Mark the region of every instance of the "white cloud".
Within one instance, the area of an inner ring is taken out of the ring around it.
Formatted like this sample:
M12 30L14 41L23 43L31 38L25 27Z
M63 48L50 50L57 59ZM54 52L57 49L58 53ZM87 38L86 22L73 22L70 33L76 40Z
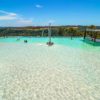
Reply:
M37 8L43 8L43 6L38 4L34 6Z
M17 14L16 13L8 12L1 10L0 9L0 13L3 14L5 14L0 16L0 20L12 20L17 19Z
M10 16L6 15L8 16L0 16L0 20L15 20L16 18L17 17Z
M52 19L47 22L52 24L55 23L55 20Z
M0 10L0 15L1 13L0 17L0 21L5 21L8 22L8 20L10 24L15 25L15 23L18 27L18 25L21 26L26 26L24 25L28 26L26 25L32 25L33 21L33 19L31 18L25 19L27 18L22 17L18 14L12 12L8 12L3 10ZM2 22L4 23L6 22ZM12 21L13 21L13 22L12 23Z
M15 16L18 14L10 12L3 11L5 10L0 10L0 14L1 13L8 15Z
M21 19L23 18L17 20L18 25L19 24L26 25L32 25L33 20L31 19Z

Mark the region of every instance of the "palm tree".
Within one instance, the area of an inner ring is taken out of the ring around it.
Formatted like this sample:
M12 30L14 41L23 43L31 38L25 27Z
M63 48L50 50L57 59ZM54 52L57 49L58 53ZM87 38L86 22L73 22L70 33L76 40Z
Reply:
M64 28L63 31L63 36L68 36L68 28Z
M72 38L76 32L78 30L76 28L70 27L68 30L69 34L70 32L71 40Z
M59 27L58 30L58 36L63 36L64 32L64 27Z

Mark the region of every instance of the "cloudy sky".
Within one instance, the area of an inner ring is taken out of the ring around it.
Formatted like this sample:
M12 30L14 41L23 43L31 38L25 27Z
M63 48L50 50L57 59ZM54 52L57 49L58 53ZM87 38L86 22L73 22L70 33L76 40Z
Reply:
M0 26L23 26L40 25L48 25L48 23L52 23L52 25L92 25L90 24L100 25L100 0L0 0Z

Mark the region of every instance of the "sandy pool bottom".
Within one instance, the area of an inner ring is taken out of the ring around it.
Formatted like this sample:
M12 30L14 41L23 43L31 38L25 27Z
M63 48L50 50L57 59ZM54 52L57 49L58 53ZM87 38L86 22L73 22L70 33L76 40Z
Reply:
M97 52L90 50L90 51L82 49L74 48L69 47L60 45L55 45L51 47L49 47L42 43L43 44L17 44L13 43L7 44L9 43L2 43L4 44L0 44L0 100L100 100L100 63L99 58L100 60L100 56L99 52Z

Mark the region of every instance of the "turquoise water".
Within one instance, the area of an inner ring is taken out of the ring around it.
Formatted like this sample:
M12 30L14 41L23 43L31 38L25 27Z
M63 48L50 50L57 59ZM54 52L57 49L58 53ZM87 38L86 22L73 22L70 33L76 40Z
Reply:
M90 49L95 49L100 50L100 43L96 43L89 41L86 40L85 42L83 38L73 38L71 41L71 38L61 37L53 37L52 40L55 44L63 45L68 46L74 48ZM48 42L49 39L45 37L8 37L6 38L0 38L0 42L3 43L1 42L6 43L24 43L24 40L27 40L29 44L30 43L44 43Z

